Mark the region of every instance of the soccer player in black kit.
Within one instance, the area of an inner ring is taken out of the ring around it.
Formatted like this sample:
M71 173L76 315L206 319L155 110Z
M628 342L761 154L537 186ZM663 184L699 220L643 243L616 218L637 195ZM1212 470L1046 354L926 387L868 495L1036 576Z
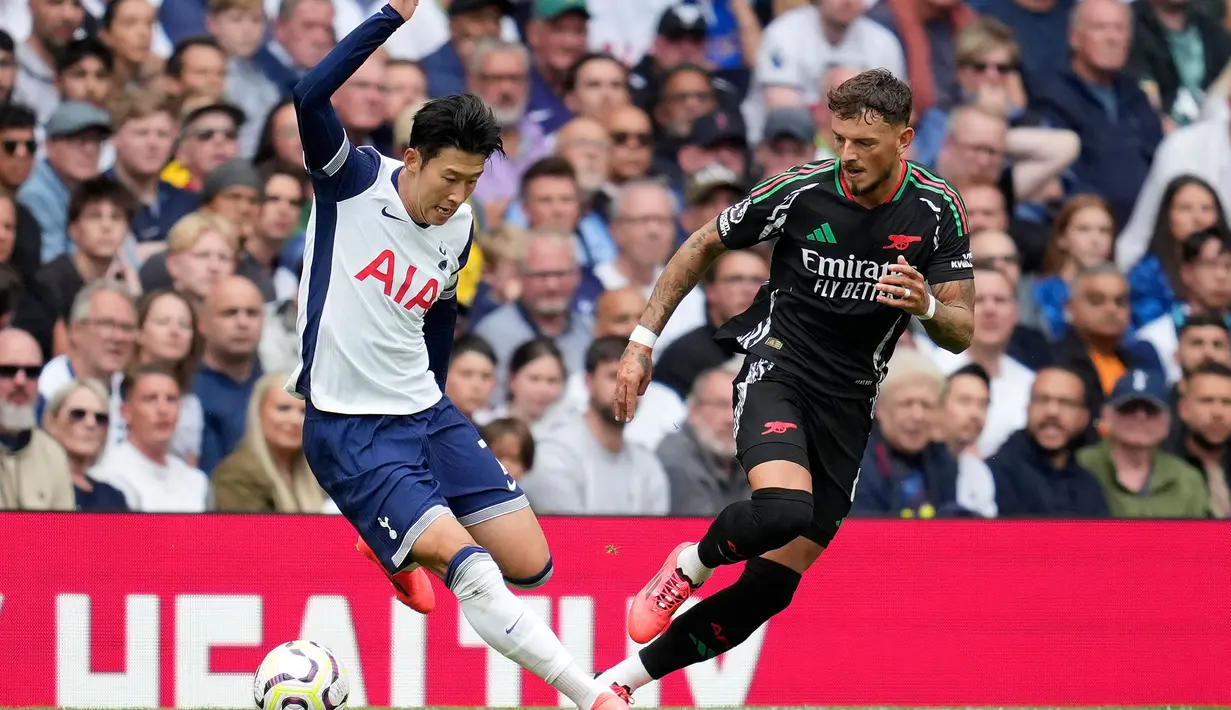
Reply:
M965 209L957 193L945 181L903 157L913 138L910 88L882 68L861 73L828 93L838 159L802 165L765 181L689 238L664 269L622 359L615 396L616 416L629 421L650 380L652 344L677 306L719 254L775 238L770 277L749 309L721 326L715 338L732 340L747 357L735 384L734 413L737 454L752 484L752 499L727 506L698 543L682 543L671 552L660 571L635 598L627 621L630 638L649 645L599 677L624 697L648 682L731 649L789 604L804 572L817 560L850 510L880 384L897 341L912 317L919 318L935 344L956 353L967 349L973 333L974 288ZM696 604L672 623L672 615L718 566L748 561L738 581Z

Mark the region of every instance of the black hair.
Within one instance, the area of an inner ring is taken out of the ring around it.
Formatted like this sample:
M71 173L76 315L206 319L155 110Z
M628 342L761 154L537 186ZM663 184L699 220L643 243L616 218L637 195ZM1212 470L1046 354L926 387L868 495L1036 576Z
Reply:
M493 365L497 365L497 357L491 345L484 338L472 333L465 333L456 339L453 344L451 356L451 362L462 355L469 353L474 353L488 360Z
M15 129L34 129L37 124L37 117L33 109L23 104L9 102L11 103L0 104L0 130Z
M1192 328L1209 327L1215 327L1225 331L1231 332L1231 327L1229 327L1226 316L1209 313L1194 313L1181 318L1177 324L1177 335L1181 337L1185 331Z
M23 284L21 276L15 267L8 263L0 262L0 318L14 312L23 290Z
M1178 243L1190 235L1178 235L1172 233L1170 221L1171 206L1180 191L1188 186L1198 186L1212 196L1217 215L1215 225L1225 232L1228 228L1225 210L1214 188L1207 181L1192 175L1181 175L1168 182L1159 204L1158 212L1147 253L1153 254L1158 260L1162 269L1178 299L1183 300L1187 298L1187 287L1179 276L1180 252L1176 247Z
M491 110L483 100L470 93L450 95L428 101L415 114L408 145L419 153L421 161L425 164L449 147L464 153L483 156L485 160L495 153L504 154L500 127Z
M1202 251L1207 243L1213 241L1219 244L1220 252L1226 252L1231 251L1231 237L1224 230L1216 226L1195 232L1180 243L1180 264L1193 265L1200 257Z
M567 70L563 85L564 93L571 93L575 90L579 71L587 64L593 61L608 61L615 64L623 73L625 78L625 82L627 86L629 71L627 66L608 52L589 52L574 62Z
M527 188L534 180L543 177L557 177L566 178L575 183L577 182L576 172L570 162L566 159L557 155L550 155L535 162L522 174L519 187L519 193L524 201Z
M124 213L127 221L131 222L136 212L136 200L128 189L119 183L103 177L97 177L82 182L73 190L69 204L68 213L68 223L72 224L81 218L82 214L89 205L101 202L109 202L120 208Z
M186 38L176 44L165 66L165 73L169 76L179 80L183 73L184 56L189 49L196 47L209 47L225 55L225 53L214 37L205 35Z
M1227 378L1231 378L1231 368L1222 363L1210 360L1205 360L1190 370L1185 376L1186 381L1201 375L1212 375Z
M1055 364L1046 365L1038 369L1035 374L1035 381L1045 373L1050 371L1064 373L1074 378L1081 384L1083 408L1089 409L1086 405L1085 394L1086 389L1085 380L1082 374L1075 369L1067 365Z
M118 7L123 4L126 0L107 0L100 23L100 27L104 29L111 29L118 11Z
M97 38L91 35L85 37L72 40L56 53L54 70L56 75L60 75L70 68L90 57L95 57L101 62L109 74L114 68L114 56L111 50L100 42Z
M521 463L528 473L533 467L535 455L535 441L527 424L519 419L509 417L495 420L480 428L480 435L490 448L492 443L506 436L512 436L518 439L520 445Z
M842 120L861 118L870 123L878 117L893 126L905 126L910 120L913 101L910 87L883 67L865 71L835 87L828 92L827 99L828 108L833 115Z
M0 28L0 52L15 53L15 43L11 36L7 32Z
M699 65L691 63L681 63L667 70L662 76L660 86L665 87L675 76L685 73L694 73L703 75L708 81L712 81L713 75L711 71Z
M608 335L594 339L587 349L585 357L585 369L588 374L593 374L599 366L613 362L619 362L630 340L626 337L617 335Z
M144 377L159 375L166 376L176 383L179 389L179 381L175 371L170 364L158 362L137 365L125 373L120 388L122 401L128 402L134 389Z
M567 369L561 352L553 340L545 337L541 337L525 342L514 350L510 358L508 375L510 379L531 362L545 356L550 356L557 360L567 379Z
M950 374L947 379L950 383L959 376L972 376L981 380L990 392L991 379L986 369L977 363L971 362L959 368Z

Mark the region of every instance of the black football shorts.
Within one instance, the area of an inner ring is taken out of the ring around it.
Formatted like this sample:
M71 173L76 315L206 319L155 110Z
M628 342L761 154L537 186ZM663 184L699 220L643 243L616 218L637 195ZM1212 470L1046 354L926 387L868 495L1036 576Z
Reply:
M850 510L864 452L872 426L873 401L833 398L809 388L800 377L782 370L767 360L749 354L734 384L734 420L737 457L745 471L751 472L757 465L776 460L792 461L807 469L812 475L814 513L812 525L803 537L827 547Z

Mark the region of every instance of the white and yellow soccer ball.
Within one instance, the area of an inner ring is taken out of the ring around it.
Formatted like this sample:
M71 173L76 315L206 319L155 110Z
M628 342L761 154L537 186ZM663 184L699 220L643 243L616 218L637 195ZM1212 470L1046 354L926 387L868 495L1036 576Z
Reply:
M346 668L332 652L314 641L296 640L279 645L269 652L258 669L254 679L254 700L258 710L345 710L349 692L349 680Z

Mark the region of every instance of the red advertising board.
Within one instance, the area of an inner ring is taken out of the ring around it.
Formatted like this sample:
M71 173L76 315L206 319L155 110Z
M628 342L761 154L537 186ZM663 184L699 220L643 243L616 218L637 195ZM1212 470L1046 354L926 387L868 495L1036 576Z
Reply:
M637 707L700 705L1038 705L1231 704L1231 524L1208 522L1031 522L851 521L801 586L792 605L736 650L638 691ZM10 673L0 705L242 707L250 704L250 676L269 647L292 638L313 638L332 648L351 668L354 706L557 706L558 694L483 647L442 587L436 612L424 618L398 605L382 576L353 549L353 532L337 517L101 515L0 513L0 652ZM692 519L545 519L557 573L545 588L522 594L584 665L605 669L634 649L624 633L625 606L676 541L698 537L707 521ZM703 591L725 587L739 569L724 569Z

